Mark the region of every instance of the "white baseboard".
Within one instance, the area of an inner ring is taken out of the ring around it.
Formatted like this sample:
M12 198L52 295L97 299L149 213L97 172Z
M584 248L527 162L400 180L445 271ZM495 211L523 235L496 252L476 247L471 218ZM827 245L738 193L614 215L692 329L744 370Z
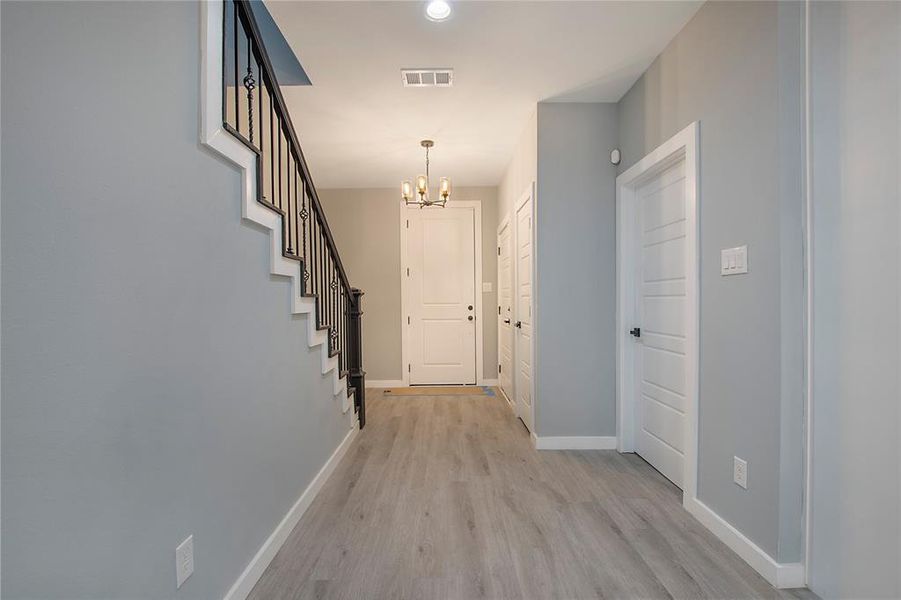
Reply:
M367 388L386 388L405 387L405 383L401 380L373 380L367 379L365 383Z
M804 587L806 583L805 569L803 563L778 563L763 550L697 498L690 498L686 496L683 503L686 510L768 581L773 586L780 589Z
M556 437L540 437L533 434L533 442L536 449L543 450L609 450L616 449L617 439L615 436L578 436Z
M291 532L315 498L346 452L359 430L354 419L354 425L330 457L256 554L225 596L223 600L245 600Z
M488 387L498 386L499 382L498 383L498 379L484 379L477 385Z

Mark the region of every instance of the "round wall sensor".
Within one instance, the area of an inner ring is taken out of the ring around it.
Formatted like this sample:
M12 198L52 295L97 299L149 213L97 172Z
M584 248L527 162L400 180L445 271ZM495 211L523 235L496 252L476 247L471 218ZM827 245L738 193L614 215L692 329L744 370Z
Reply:
M619 165L621 161L621 153L619 149L615 149L611 151L610 160L613 165Z

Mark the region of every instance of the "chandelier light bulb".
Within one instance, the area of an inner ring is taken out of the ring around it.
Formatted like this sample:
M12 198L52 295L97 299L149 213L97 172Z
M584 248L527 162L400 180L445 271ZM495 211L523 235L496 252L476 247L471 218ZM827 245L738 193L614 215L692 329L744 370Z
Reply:
M414 205L420 208L429 207L445 207L451 193L451 180L447 177L440 177L437 196L433 199L429 198L430 178L430 170L429 149L435 146L434 140L425 139L420 142L420 146L425 149L425 173L417 176L412 184L410 180L402 180L401 189L402 200L406 206ZM415 183L415 193L413 188Z

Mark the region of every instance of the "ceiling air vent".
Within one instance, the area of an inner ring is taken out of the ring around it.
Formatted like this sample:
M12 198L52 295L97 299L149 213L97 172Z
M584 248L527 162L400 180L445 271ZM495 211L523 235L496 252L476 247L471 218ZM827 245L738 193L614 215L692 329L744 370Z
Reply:
M402 69L401 72L404 87L451 87L453 84L453 69Z

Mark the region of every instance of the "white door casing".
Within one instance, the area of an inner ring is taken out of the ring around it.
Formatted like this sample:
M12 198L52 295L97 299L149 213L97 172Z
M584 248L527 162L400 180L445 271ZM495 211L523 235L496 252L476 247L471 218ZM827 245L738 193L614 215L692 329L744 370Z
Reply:
M513 326L514 308L513 304L514 294L514 264L513 260L514 238L514 229L508 214L498 228L497 244L498 252L497 264L498 282L498 386L511 404L514 398L514 330Z
M697 240L698 162L697 156L698 124L693 123L617 177L617 361L617 426L618 448L621 452L637 452L684 490L683 504L697 496L698 276ZM629 331L636 326L642 330L639 338Z
M478 317L481 313L481 300L476 284L481 272L478 258L480 246L476 229L480 225L479 204L458 202L445 208L409 208L401 210L402 242L403 359L404 379L406 384L474 384L481 380L481 324Z
M515 238L514 250L515 270L515 287L514 291L515 313L515 403L516 414L523 420L529 431L534 433L534 378L533 369L534 328L533 291L534 287L533 226L533 195L531 186L517 204L514 216Z

